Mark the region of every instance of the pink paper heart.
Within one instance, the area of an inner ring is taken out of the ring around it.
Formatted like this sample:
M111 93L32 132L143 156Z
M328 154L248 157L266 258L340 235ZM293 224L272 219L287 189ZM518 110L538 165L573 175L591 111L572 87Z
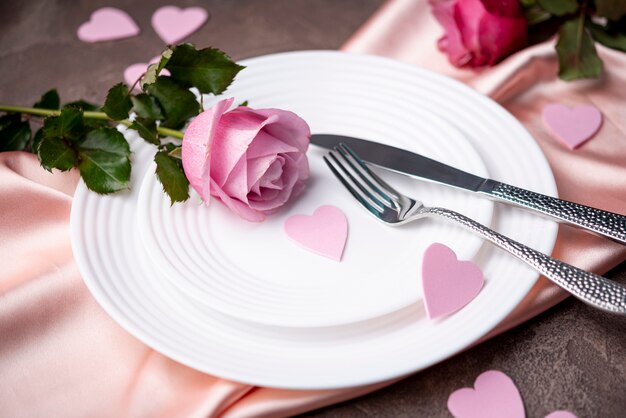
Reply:
M449 396L447 406L452 415L456 418L524 418L525 414L523 402L520 394L512 379L502 372L494 370L490 370L483 373L477 377L474 384L474 388L463 388L455 391Z
M308 250L340 262L347 238L348 227L347 220L343 212L338 207L327 205L318 207L311 216L305 215L295 215L288 218L284 224L284 229L287 236Z
M432 319L453 313L467 304L477 296L484 283L483 273L477 265L469 261L458 261L456 254L448 247L439 243L434 243L427 248L423 256L422 279L423 297L428 318Z
M126 68L124 72L124 81L129 87L132 86L139 77L146 72L148 65L158 62L161 58L161 56L156 56L147 63L139 63L133 64ZM167 69L163 69L159 74L164 76L171 75Z
M551 413L544 418L577 418L577 416L572 413L568 411L563 410L559 410Z
M130 37L139 34L140 29L131 17L125 11L115 8L109 7L105 7L94 11L91 15L90 20L81 24L77 31L77 35L80 40L93 43L95 42L115 40Z
M544 106L542 113L544 122L551 134L560 140L569 148L573 150L591 138L598 130L602 123L602 114L597 108L591 105L579 105L572 109L562 104L555 103Z
M197 30L204 24L208 17L207 11L200 7L191 7L183 9L175 6L165 6L156 10L152 16L152 26L161 39L168 44L173 44L178 42Z

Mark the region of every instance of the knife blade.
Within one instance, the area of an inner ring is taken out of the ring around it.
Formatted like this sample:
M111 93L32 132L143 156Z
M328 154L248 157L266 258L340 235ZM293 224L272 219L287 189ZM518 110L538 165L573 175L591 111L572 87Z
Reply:
M327 134L313 134L311 138L311 143L324 148L331 149L343 142L353 150L365 161L392 171L418 178L476 192L488 187L489 180L466 172L415 153L391 146L371 141L346 136Z
M312 144L328 149L332 149L342 143L346 144L365 161L380 167L416 178L474 192L491 199L516 206L550 217L557 221L569 224L604 236L622 244L626 244L626 216L579 204L534 192L494 180L480 177L413 152L372 141L346 136L330 134L313 134L310 139Z

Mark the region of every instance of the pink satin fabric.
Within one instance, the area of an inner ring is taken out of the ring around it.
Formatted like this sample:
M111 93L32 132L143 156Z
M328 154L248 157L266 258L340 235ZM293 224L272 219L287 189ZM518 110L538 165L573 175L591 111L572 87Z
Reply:
M292 415L365 394L392 382L337 391L292 391L253 387L203 374L172 361L147 347L127 333L103 312L86 289L72 258L69 234L69 217L72 195L77 179L76 172L51 174L40 168L35 156L14 152L0 155L0 292L0 415L14 417L60 416L67 417L276 417ZM426 1L390 0L346 43L343 50L392 57L454 77L499 101L525 125L541 146L553 169L561 197L621 213L626 212L626 119L621 109L626 101L625 81L626 55L599 47L605 65L605 75L601 80L565 83L556 78L557 64L552 43L534 46L512 56L496 67L479 72L453 68L436 48L436 41L441 31L431 15ZM540 112L544 103L557 101L568 104L592 103L602 111L605 122L596 137L574 152L567 150L548 135L541 122ZM559 233L554 256L583 268L603 273L626 258L626 248L600 238L562 226ZM486 338L516 325L562 300L566 295L542 278L516 310Z

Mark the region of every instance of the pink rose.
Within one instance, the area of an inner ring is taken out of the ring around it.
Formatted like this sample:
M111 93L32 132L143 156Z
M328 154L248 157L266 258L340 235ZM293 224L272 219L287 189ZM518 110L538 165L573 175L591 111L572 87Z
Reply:
M444 28L445 34L438 41L439 49L446 53L451 63L458 67L466 65L477 67L494 64L504 57L524 47L527 42L527 23L520 6L516 0L431 0L434 16Z
M261 221L303 190L309 174L308 160L305 154L310 140L310 130L305 121L292 112L276 109L255 109L240 107L227 111L233 101L232 97L219 102L196 117L186 129L182 145L182 160L185 173L191 185L208 205L211 196L215 197L240 216L250 221Z

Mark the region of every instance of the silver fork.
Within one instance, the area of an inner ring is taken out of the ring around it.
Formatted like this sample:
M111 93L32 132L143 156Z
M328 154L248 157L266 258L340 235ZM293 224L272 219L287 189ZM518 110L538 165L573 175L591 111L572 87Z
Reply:
M430 216L443 218L453 221L488 240L528 264L541 274L589 305L614 313L626 314L626 287L595 274L580 269L550 257L503 235L461 214L448 209L435 207L426 207L422 203L400 193L381 179L345 144L341 144L323 157L326 163L334 174L362 206L379 220L390 225L399 225Z

